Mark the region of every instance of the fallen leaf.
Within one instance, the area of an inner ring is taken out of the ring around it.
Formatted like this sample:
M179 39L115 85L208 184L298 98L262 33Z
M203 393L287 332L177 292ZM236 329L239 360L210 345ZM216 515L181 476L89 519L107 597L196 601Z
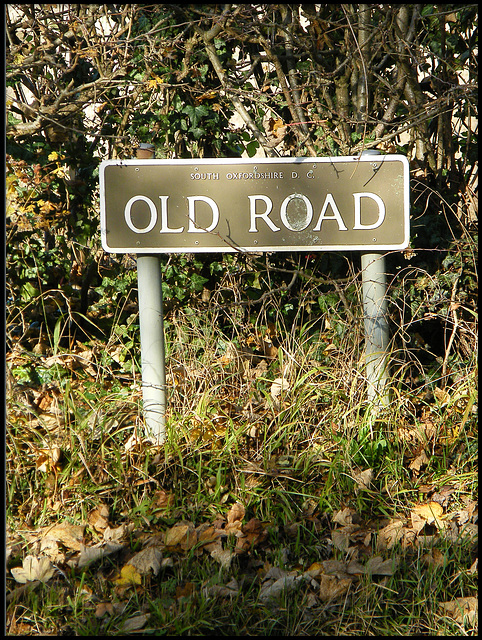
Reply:
M123 523L117 527L113 528L109 526L105 529L104 534L104 541L120 542L124 538L128 536L135 527L134 523L126 524Z
M228 524L232 524L233 522L240 521L244 518L245 514L245 508L243 504L237 502L232 505L227 514L227 520Z
M150 614L140 614L142 615L135 616L125 621L120 628L120 632L127 633L139 630L146 624L150 617Z
M103 532L108 526L109 510L107 505L101 504L90 512L88 515L88 521L90 525L95 531L99 532Z
M15 580L21 584L25 584L30 581L37 581L46 582L54 575L55 570L48 557L37 557L28 555L24 558L22 567L12 568L11 572Z
M397 543L401 542L406 531L403 521L398 519L392 521L378 532L377 541L377 550L391 550Z
M456 490L455 486L449 485L445 485L447 486L442 487L440 491L436 492L432 495L431 500L438 503L443 507L447 506L451 496Z
M341 551L345 552L349 550L352 535L360 529L358 525L347 525L339 529L333 530L331 534L332 541L334 546Z
M193 547L197 541L197 536L193 523L188 523L184 524L174 525L171 529L166 532L165 541L165 545L168 547L181 547L182 550L187 550Z
M66 547L76 551L80 551L84 536L85 525L76 525L65 521L45 530L42 536L52 538L62 543Z
M212 597L218 596L223 597L233 597L237 595L239 591L239 586L236 580L232 579L230 582L225 585L217 585L217 584L206 587L203 588L203 593L207 598Z
M416 473L418 473L422 467L427 465L428 464L430 460L425 451L422 451L409 465L409 469L413 470Z
M106 614L110 615L114 615L114 604L110 602L101 602L97 604L94 614L96 618L101 618Z
M48 448L40 449L37 451L39 455L36 462L36 466L37 470L46 473L52 470L59 470L59 462L62 455L62 452L59 446L53 446Z
M175 496L173 493L162 490L159 490L155 492L153 497L155 501L156 507L163 510L167 509L173 505L175 501Z
M333 517L333 521L343 526L348 525L353 523L353 516L357 513L352 508L346 507L336 513Z
M431 569L436 569L444 567L446 562L445 555L438 549L434 548L424 554L421 558L422 562Z
M122 567L119 577L113 580L115 585L121 587L125 587L133 585L140 585L142 582L141 576L134 566L127 564Z
M176 588L176 599L184 598L188 598L192 596L195 592L195 584L191 582L187 582L183 585L178 585Z
M248 550L252 547L265 541L268 535L268 532L263 522L255 518L251 518L247 523L242 526L241 530L244 535L243 537L238 537L236 548L238 552Z
M87 547L81 544L80 557L75 563L80 569L87 566L93 562L116 553L124 548L124 545L113 542L108 542L104 545L97 545L93 547Z
M139 552L129 560L127 564L133 566L141 575L145 575L152 571L154 575L157 575L161 567L162 555L161 549L157 547L147 547Z
M235 554L229 549L223 549L220 543L212 549L210 553L214 560L220 563L220 564L223 569L229 569L232 560Z
M290 389L290 385L289 381L284 378L276 378L273 382L270 389L270 393L272 398L276 400L281 393L286 391Z
M471 540L474 544L478 539L478 524L472 523L466 523L460 527L458 535L459 539L467 540Z
M439 503L431 501L431 502L415 506L412 510L411 515L412 527L418 534L427 523L429 525L435 523L437 527L442 527L443 525L441 518L443 514L443 508Z
M338 560L326 560L321 563L323 568L323 573L330 575L335 575L338 577L347 577L346 570L346 563Z
M327 602L341 597L346 593L353 582L353 578L344 578L340 579L335 576L329 575L321 575L319 596L322 601Z
M271 583L270 581L262 585L259 596L259 599L263 602L268 604L279 599L283 593L295 590L310 579L302 575L298 575L288 574Z
M323 569L323 564L320 562L313 562L308 568L305 572L305 575L307 575L312 578L316 578L317 577L322 573Z
M390 558L385 560L380 556L376 556L368 560L365 566L365 573L369 575L382 575L389 576L393 575L398 564L398 558Z
M47 536L40 541L39 551L44 555L48 556L52 562L59 562L65 560L65 554L60 551L59 545L58 541L51 537Z
M371 483L373 479L373 469L367 469L363 471L354 475L354 480L357 486L358 490L369 490Z
M346 565L346 573L349 575L360 575L366 572L366 567L355 559L351 559Z
M450 399L450 394L445 390L440 389L439 387L435 387L434 394L435 397L440 406L443 406L449 403Z
M443 612L446 615L452 618L457 622L462 623L474 624L476 622L478 615L478 597L460 597L451 601L439 603L439 607Z

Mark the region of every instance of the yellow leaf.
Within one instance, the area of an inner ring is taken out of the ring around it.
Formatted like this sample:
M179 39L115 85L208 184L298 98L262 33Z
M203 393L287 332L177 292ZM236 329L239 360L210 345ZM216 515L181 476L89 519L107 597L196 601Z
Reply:
M65 167L58 166L58 167L52 170L52 174L60 177L61 178L68 178L69 176L67 171L65 168Z
M54 161L58 159L59 157L59 155L55 150L48 155L48 160L50 161Z
M114 580L114 584L118 586L125 587L132 585L140 585L142 581L141 576L138 572L135 567L127 563L121 570L120 577Z
M413 513L426 520L428 525L439 520L443 514L443 507L437 502L432 501L426 504L416 505L413 509Z
M147 83L147 88L150 89L156 89L158 85L163 84L164 80L158 76L154 76L154 78L150 79Z

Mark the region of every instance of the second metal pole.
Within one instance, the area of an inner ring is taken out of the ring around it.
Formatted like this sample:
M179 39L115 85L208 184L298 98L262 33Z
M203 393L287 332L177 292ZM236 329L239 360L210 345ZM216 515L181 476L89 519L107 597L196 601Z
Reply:
M388 356L387 352L389 341L387 314L385 259L382 253L363 253L361 257L363 306L364 316L365 342L365 368L367 384L367 397L369 402L374 402L380 405L388 405Z
M388 404L388 387L389 373L388 368L389 362L388 355L389 335L387 309L387 291L385 258L383 253L379 252L361 253L362 287L365 339L365 369L367 384L367 397L369 402L375 403L379 407ZM377 150L366 150L360 155L380 155Z

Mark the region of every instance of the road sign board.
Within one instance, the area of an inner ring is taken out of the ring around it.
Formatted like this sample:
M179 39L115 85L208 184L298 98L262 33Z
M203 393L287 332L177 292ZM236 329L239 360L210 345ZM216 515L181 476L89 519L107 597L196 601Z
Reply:
M110 160L100 163L101 236L103 249L115 253L150 253L261 251L292 251L395 250L407 248L409 241L409 164L403 155L374 155L324 158L125 160Z

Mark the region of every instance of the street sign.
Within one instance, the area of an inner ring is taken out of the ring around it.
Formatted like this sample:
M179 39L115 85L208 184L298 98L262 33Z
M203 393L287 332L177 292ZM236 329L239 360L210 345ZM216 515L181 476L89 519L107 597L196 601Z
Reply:
M409 166L406 157L400 154L322 158L126 160L107 160L100 164L101 235L103 249L115 253L149 253L260 251L289 251L398 250L406 248L409 242Z

